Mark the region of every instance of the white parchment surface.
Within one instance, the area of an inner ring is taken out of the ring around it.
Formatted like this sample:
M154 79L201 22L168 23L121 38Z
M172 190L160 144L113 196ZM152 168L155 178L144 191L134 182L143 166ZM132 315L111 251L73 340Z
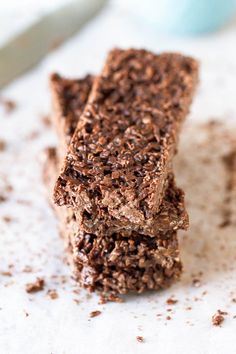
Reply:
M1 105L0 112L0 140L6 143L5 151L0 152L0 188L7 200L0 202L0 354L137 354L141 353L154 354L236 354L236 304L233 300L236 296L236 241L235 190L229 195L226 188L229 178L235 178L235 170L230 175L224 160L236 145L236 23L216 33L196 38L172 38L161 36L130 19L125 13L111 5L75 37L62 47L50 54L40 65L5 89L1 96L12 99L17 103L17 108L7 115ZM176 160L176 170L178 182L185 189L191 225L189 231L180 235L181 251L185 270L181 281L168 290L139 296L127 297L123 304L111 303L99 305L97 295L87 296L86 292L78 290L71 277L71 271L64 261L65 255L62 242L59 237L54 216L48 205L41 178L42 158L42 148L55 143L55 134L41 117L50 110L50 98L47 83L48 74L54 70L71 77L78 77L88 72L96 73L100 70L107 51L114 46L129 47L143 47L156 51L180 51L194 56L201 61L201 80L194 104L180 140L179 156ZM35 294L27 294L24 287L28 283L34 281L38 277L43 277L46 284L44 290ZM221 327L213 327L211 318L218 309L228 312ZM59 297L53 301L47 293L50 289L56 289ZM101 310L100 316L90 319L89 314L95 310ZM165 302L171 296L178 300L177 304L169 305ZM230 223L224 227L226 213L230 214ZM211 120L221 121L223 124L205 124ZM137 342L136 336L144 337L144 343Z

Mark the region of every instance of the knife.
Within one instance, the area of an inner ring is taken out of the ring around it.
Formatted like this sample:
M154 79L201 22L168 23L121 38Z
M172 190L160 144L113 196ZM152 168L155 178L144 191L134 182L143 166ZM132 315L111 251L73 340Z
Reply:
M47 14L42 17L0 48L0 89L40 61L55 45L64 41L71 36L102 9L107 0L77 0L75 1L71 1L65 5Z

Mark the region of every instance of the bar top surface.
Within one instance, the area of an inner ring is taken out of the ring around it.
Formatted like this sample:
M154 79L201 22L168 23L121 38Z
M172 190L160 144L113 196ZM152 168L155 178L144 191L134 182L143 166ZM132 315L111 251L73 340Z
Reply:
M56 184L54 197L57 204L61 205L66 204L76 208L81 208L90 212L98 208L105 208L112 216L114 209L116 215L124 216L128 219L135 219L139 223L157 213L166 186L165 184L172 157L175 151L179 128L189 109L197 79L198 66L196 60L177 54L165 53L158 56L144 50L121 50L117 49L110 52L107 61L100 77L95 80L88 102L78 124L70 144L64 166Z

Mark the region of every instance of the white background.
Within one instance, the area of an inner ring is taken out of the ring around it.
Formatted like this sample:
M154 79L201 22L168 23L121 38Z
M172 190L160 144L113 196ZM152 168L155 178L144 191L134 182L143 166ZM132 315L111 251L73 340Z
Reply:
M195 38L177 38L158 35L155 31L137 22L115 5L111 5L94 20L62 47L48 56L39 66L16 81L2 92L2 96L16 100L18 107L11 115L6 115L1 107L1 119L0 139L7 141L7 150L0 154L0 173L2 190L9 182L15 188L9 195L8 201L0 204L0 217L11 216L12 222L8 225L1 217L0 224L0 353L7 354L112 354L156 353L165 354L219 354L236 352L235 334L236 330L236 304L231 301L231 297L236 296L236 226L220 231L216 226L220 218L218 207L223 197L222 183L223 177L222 166L217 162L213 162L203 171L200 157L206 153L211 156L212 151L203 147L199 156L198 151L201 146L201 130L196 125L211 119L219 119L232 126L232 138L235 134L236 112L235 88L236 84L236 23L232 23L217 33ZM76 286L70 278L71 271L63 262L64 253L62 242L58 236L55 219L47 203L41 179L42 148L56 141L53 132L42 124L40 115L49 112L50 98L47 82L48 74L54 70L71 77L77 77L89 72L98 73L107 53L113 46L130 47L143 47L156 51L180 51L198 58L201 63L201 81L193 108L181 140L180 155L186 157L186 169L180 156L177 165L179 180L186 188L192 226L189 232L180 238L185 270L182 281L170 289L162 292L130 297L122 304L111 303L98 306L98 296L88 297L83 290L78 294L72 293ZM25 293L25 283L35 280L36 276L42 276L46 282L45 291L33 295ZM229 312L221 328L212 326L211 318L218 308ZM193 273L204 272L201 278L201 286L197 288L192 285ZM46 294L48 289L57 289L59 299L51 300ZM173 294L179 301L175 306L166 306L166 301ZM89 320L89 313L94 310L102 310L101 316ZM13 263L12 278L1 275ZM173 307L172 321L165 320L168 307ZM222 148L221 135L215 137L216 150ZM33 267L33 273L26 273L22 271L27 264ZM54 275L66 277L67 281L64 285ZM136 339L138 335L144 336L144 343L138 343ZM76 304L72 299L79 299L82 303ZM162 314L161 320L157 316L158 312ZM192 306L192 310L185 309Z

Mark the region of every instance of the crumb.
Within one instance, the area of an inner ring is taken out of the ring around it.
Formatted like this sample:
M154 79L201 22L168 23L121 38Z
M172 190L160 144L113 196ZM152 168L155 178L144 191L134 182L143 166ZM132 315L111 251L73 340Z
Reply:
M25 316L28 317L29 315L29 313L28 312L24 310Z
M5 191L9 193L13 191L13 186L9 184L8 183L5 187Z
M7 199L5 196L1 195L0 196L0 203L2 203L6 201Z
M76 299L73 299L73 301L77 304L75 305L79 305L80 304L80 300Z
M4 108L6 114L8 114L14 111L16 108L17 107L16 102L10 99L2 98L0 98L0 102Z
M192 310L192 307L190 306L188 307L184 308L188 311Z
M117 295L111 294L107 297L107 298L108 301L113 302L122 303L125 301Z
M12 273L8 271L4 271L0 273L0 274L4 276L11 277L12 275Z
M170 298L166 300L166 304L171 305L173 305L177 303L179 301L176 299Z
M236 298L232 298L232 302L236 303Z
M225 318L223 317L229 313L219 310L212 316L212 324L215 326L222 326L220 325L224 322Z
M13 219L9 216L4 216L3 219L4 222L7 223L11 223Z
M102 312L98 310L94 311L93 310L90 314L90 318L96 317L99 316Z
M0 152L1 152L5 151L6 147L6 142L4 140L0 140Z
M54 289L49 289L47 293L48 296L53 300L58 298L59 297L57 291Z
M34 283L30 283L26 284L26 292L29 293L36 293L34 292L42 291L44 289L45 283L44 279L40 278L39 279L38 277Z
M33 270L31 266L26 265L23 269L22 271L26 273L31 273Z
M201 281L199 279L195 278L196 279L193 279L192 283L194 287L198 287L197 288L201 286Z
M171 320L172 319L171 316L167 316L166 319L167 320Z
M28 140L33 140L37 138L38 138L39 134L39 131L33 131L27 135L26 138Z
M136 339L139 343L143 343L144 342L144 338L141 336L137 336Z
M78 289L73 289L72 292L77 295L80 294L80 290Z
M98 304L104 304L108 302L113 302L122 303L125 301L117 295L113 294L108 294L110 295L101 295L99 300Z
M41 118L41 120L44 126L46 127L50 127L51 125L51 121L48 115L42 115Z

